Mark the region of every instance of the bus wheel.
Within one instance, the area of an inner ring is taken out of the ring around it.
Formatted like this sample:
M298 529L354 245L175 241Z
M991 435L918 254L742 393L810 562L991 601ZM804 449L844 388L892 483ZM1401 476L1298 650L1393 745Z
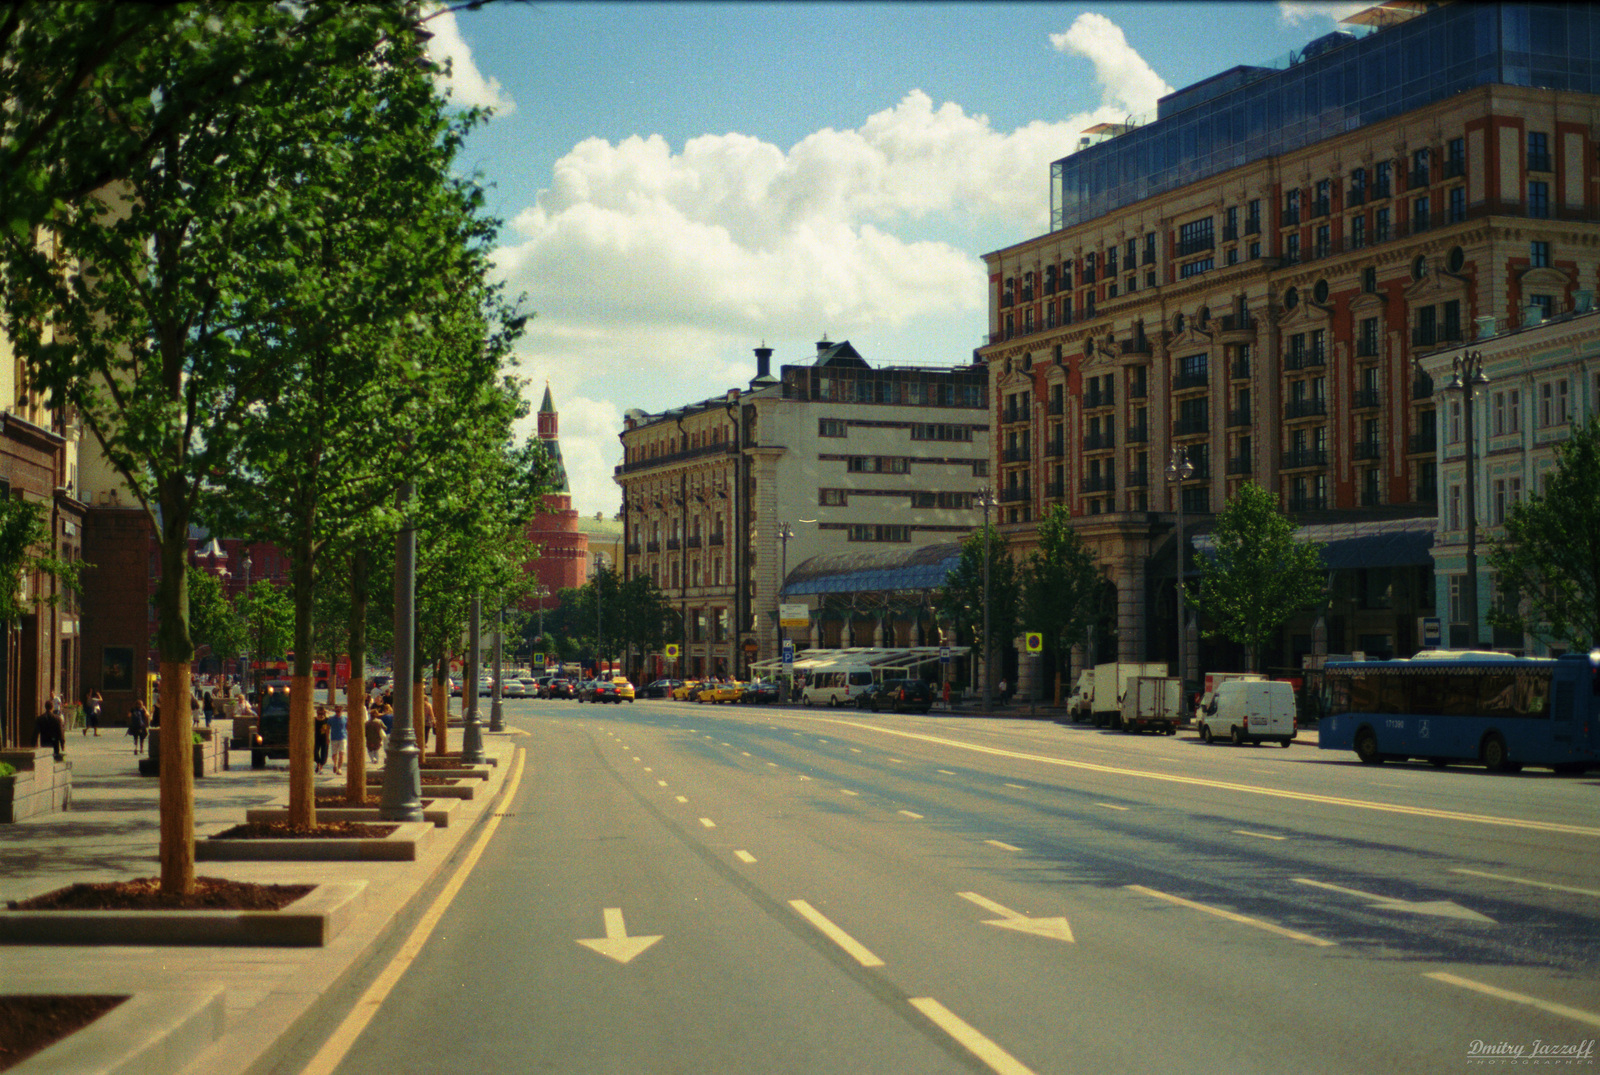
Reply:
M1486 766L1490 771L1499 772L1515 772L1509 759L1505 742L1498 733L1492 733L1484 740L1481 750L1481 756Z
M1357 734L1354 740L1354 749L1362 763L1371 765L1380 764L1384 760L1378 750L1378 746L1375 734L1370 728L1362 728Z

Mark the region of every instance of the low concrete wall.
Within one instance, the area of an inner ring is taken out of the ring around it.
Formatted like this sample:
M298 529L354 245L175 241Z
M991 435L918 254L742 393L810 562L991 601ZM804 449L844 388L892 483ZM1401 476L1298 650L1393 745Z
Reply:
M193 746L195 778L200 778L230 769L227 739L219 726L211 729L199 728L195 729L201 736L203 741ZM151 728L149 735L149 745L148 756L138 762L141 775L160 775L160 748L159 744L160 728Z
M70 760L54 761L50 749L24 749L11 751L0 751L0 759L17 770L13 776L0 778L0 823L10 823L41 814L67 810L71 802L72 765Z

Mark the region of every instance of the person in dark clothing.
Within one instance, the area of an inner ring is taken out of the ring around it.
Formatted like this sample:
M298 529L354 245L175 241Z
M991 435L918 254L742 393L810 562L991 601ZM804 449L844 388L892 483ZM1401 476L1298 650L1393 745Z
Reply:
M210 691L206 691L203 697L202 704L203 717L205 726L209 728L215 715L215 706L212 693Z
M56 713L53 702L47 702L44 710L36 719L35 725L36 737L39 746L52 748L55 761L62 761L64 748L64 726L60 718Z
M315 730L315 764L316 772L320 773L328 758L330 742L330 726L325 706L319 705L316 710L314 726Z
M127 734L134 738L133 754L137 755L142 753L149 729L149 719L142 701L136 699L130 709L128 717Z

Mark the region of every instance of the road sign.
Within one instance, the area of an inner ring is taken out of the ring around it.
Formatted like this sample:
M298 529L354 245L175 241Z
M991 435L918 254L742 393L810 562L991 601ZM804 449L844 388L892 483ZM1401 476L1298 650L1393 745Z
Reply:
M794 655L794 642L791 638L783 640L781 657L785 674L792 673L793 669Z
M952 654L951 647L947 646L941 646L939 654L940 663L946 665L950 664L952 660Z
M748 655L754 655L759 649L758 643L754 640L746 640L743 645L744 652Z
M1440 617L1421 617L1422 637L1423 648L1439 648L1442 644L1442 621Z
M1041 653L1043 648L1042 637L1042 633L1038 632L1025 632L1025 649L1027 653L1032 654Z
M532 653L531 663L534 670L539 671L544 669L546 665L546 655L541 652Z
M803 603L785 603L779 605L779 625L785 629L798 628L810 628L810 615L808 606Z
M668 644L665 648L665 655L667 659L674 660L678 658L680 654L680 647L676 644Z

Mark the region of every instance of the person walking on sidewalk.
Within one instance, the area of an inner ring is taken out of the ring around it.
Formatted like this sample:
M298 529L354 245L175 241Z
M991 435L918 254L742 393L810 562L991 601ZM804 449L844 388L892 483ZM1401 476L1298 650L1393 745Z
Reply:
M316 773L321 773L324 765L328 759L330 740L330 731L328 718L325 705L317 705L314 724L315 734L315 745L314 756Z
M94 735L98 738L103 700L101 694L98 690L92 690L85 699L83 704L86 720L83 734L87 736L92 728Z
M55 710L55 702L47 701L43 712L36 718L35 727L36 739L39 746L52 748L54 761L62 761L64 749L64 725Z
M333 774L340 774L346 759L347 727L346 717L340 707L335 706L333 714L328 719L328 727Z
M365 743L371 764L376 765L379 759L379 753L383 746L386 729L384 721L375 708L369 711L365 727Z
M142 700L136 699L130 709L128 717L127 730L126 734L134 738L133 754L138 755L142 753L145 741L148 735L150 725L148 716Z
M202 702L203 717L205 726L209 728L215 715L215 704L213 698L212 692L208 690L204 694Z

